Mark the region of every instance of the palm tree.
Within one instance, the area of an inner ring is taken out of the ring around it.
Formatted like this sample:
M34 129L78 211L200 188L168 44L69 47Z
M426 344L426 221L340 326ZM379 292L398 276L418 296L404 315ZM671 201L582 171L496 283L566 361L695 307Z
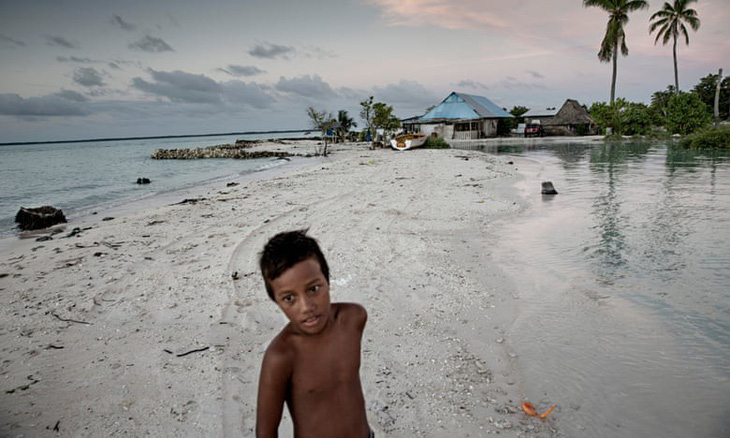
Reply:
M679 95L678 73L677 62L677 38L684 35L687 46L689 42L688 32L685 23L689 25L696 32L700 26L700 22L696 10L686 7L691 3L698 1L696 0L674 0L674 3L665 2L662 9L653 14L650 19L652 22L649 29L651 33L658 29L655 45L661 37L664 46L671 38L673 41L673 53L675 84L675 90L677 95Z
M357 123L355 122L353 118L349 117L347 110L339 110L337 119L338 125L338 135L341 142L345 141L347 135L352 128L357 127Z
M629 22L628 14L636 10L648 8L648 2L644 0L583 0L583 7L597 6L609 13L609 18L606 29L605 35L598 53L598 57L601 62L613 62L613 68L610 103L614 104L617 70L617 59L620 45L621 53L624 57L628 55L628 48L626 44L626 36L624 30L624 26Z

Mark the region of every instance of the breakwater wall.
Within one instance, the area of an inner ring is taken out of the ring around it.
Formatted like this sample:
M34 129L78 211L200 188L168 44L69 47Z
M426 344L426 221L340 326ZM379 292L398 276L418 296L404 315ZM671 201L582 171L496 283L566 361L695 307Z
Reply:
M179 160L192 159L220 158L241 159L274 158L283 158L297 156L310 156L280 151L251 150L252 147L261 142L255 141L238 141L233 145L229 144L217 145L199 148L167 149L158 149L153 152L151 156L152 159L181 159Z

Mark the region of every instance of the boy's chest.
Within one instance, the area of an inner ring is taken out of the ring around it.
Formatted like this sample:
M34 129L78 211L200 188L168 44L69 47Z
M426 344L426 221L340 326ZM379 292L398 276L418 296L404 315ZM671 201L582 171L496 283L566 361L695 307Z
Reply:
M356 337L349 339L342 337L338 339L333 339L328 342L311 346L299 353L292 375L292 388L295 393L313 395L337 390L343 386L359 381L360 353L360 340Z

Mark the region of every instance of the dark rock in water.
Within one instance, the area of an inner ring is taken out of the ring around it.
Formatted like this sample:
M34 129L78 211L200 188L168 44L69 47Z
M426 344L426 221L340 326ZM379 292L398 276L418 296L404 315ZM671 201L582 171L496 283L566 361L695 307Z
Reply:
M105 217L101 220L104 221L110 221L116 219L113 217Z
M552 182L548 181L544 182L542 182L542 189L541 193L543 194L550 195L557 195L558 193L556 189L554 187Z
M29 208L21 207L16 215L15 220L21 230L33 230L45 228L61 223L66 223L67 221L62 211L51 206L43 206L36 208Z
M237 186L240 184L236 182L230 182L228 183L227 183L226 187L232 187Z
M150 184L151 182L152 181L148 178L138 178L136 183L139 184Z

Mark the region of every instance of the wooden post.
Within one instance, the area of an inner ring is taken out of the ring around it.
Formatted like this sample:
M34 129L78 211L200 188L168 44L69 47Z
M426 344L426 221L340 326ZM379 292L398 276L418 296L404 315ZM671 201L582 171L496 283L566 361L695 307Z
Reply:
M723 79L722 74L723 70L719 69L718 77L714 102L714 123L716 128L719 127L719 98L720 94L721 86Z

